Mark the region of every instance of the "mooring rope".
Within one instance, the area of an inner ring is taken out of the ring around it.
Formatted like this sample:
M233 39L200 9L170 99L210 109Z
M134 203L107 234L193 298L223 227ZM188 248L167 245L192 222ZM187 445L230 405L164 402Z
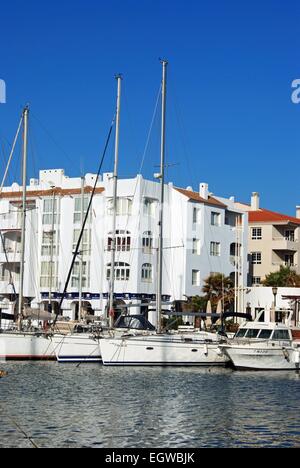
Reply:
M28 440L33 447L33 448L38 449L40 448L30 435L21 427L19 423L4 410L2 406L1 409L1 411L13 425L14 425L18 432L24 436L26 440Z

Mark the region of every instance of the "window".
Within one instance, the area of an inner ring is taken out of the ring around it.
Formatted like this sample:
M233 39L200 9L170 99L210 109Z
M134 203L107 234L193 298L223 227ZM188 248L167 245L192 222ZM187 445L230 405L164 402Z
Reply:
M56 263L54 262L42 261L41 263L41 267L40 286L43 287L50 288L50 284L51 286L52 287L57 287L57 280Z
M273 330L261 330L259 336L260 339L269 339L271 335L272 331Z
M253 265L258 264L262 264L262 256L261 252L252 252L252 263Z
M192 270L192 285L195 286L200 286L200 271L198 270Z
M84 255L89 255L90 253L91 246L90 237L91 232L89 229L85 229L83 232L80 249ZM79 238L81 230L82 229L74 229L73 234L73 251L75 251Z
M246 338L250 339L254 339L257 338L258 334L260 330L258 329L248 329L246 336Z
M84 196L83 200L82 197L75 198L74 202L74 215L73 220L74 224L81 224L81 212L82 208L81 205L83 201L83 220L85 216L88 208L89 202L90 200L88 196Z
M195 224L199 224L200 222L200 209L198 207L194 207L193 210L193 223Z
M244 338L247 331L248 330L244 328L240 328L236 334L235 337L238 338Z
M225 213L225 225L227 225L233 228L235 228L240 224L242 223L242 220L239 221L240 215L237 215L236 213L226 210Z
M118 230L116 232L116 239L115 237L116 245L116 251L121 251L125 252L126 251L130 251L131 246L131 242L130 231ZM112 237L108 237L108 245L107 247L108 251L111 251L113 246L112 244L113 240ZM112 236L112 232L108 235Z
M286 230L285 233L285 239L289 241L294 242L295 240L295 231L293 230Z
M48 198L50 199L44 199L43 206L43 216L42 220L43 224L52 225L53 219L53 214L54 216L54 224L58 224L58 204L56 198L55 200Z
M157 200L152 199L148 198L145 198L144 201L144 207L143 212L144 210L144 215L154 217L156 213L157 205Z
M132 211L132 199L123 197L125 198L117 198L116 207L116 215L121 215L119 216L126 215L131 215ZM108 199L107 202L107 214L112 215L114 210L113 209L113 199Z
M201 251L200 240L198 239L193 239L193 246L192 253L196 255L200 255Z
M150 231L145 231L143 234L142 245L143 249L143 253L148 254L150 253L151 255L153 248L153 241L152 232Z
M292 254L285 254L284 259L285 257L285 265L291 267L295 266L294 261L294 255Z
M72 273L72 277L71 284L72 288L76 288L79 289L80 285L80 262L75 262ZM82 287L84 288L89 287L89 262L83 261L82 264Z
M152 282L153 278L152 277L152 265L149 263L147 263L142 265L142 281L145 282Z
M122 262L117 262L115 265L115 280L118 281L128 281L130 277L130 265L126 263ZM110 280L111 276L111 264L107 264L107 280Z
M58 247L57 242L56 231L44 231L42 235L42 244L41 255L44 256L58 255L59 245Z
M251 234L252 240L261 240L262 238L262 228L252 228L251 230Z
M213 256L220 256L221 254L221 244L218 242L211 242L210 247L210 255Z
M272 338L274 340L290 340L290 338L288 330L275 330L273 335Z
M253 286L257 285L260 285L261 283L261 277L252 277L252 284Z
M216 226L220 226L221 224L221 214L216 212L211 212L211 225Z

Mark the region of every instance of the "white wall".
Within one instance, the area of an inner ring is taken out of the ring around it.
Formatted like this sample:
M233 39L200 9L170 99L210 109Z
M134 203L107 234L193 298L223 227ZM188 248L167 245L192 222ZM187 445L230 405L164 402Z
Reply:
M183 299L185 295L202 295L203 280L213 272L221 272L228 276L234 268L230 262L230 244L236 241L235 229L225 224L225 208L214 206L191 200L170 184L165 186L164 235L163 294L173 299ZM127 298L126 294L155 296L157 276L156 274L158 237L158 208L153 216L145 216L143 206L145 197L159 201L160 189L159 183L145 180L140 175L133 179L118 180L118 197L129 197L133 199L132 216L118 216L116 229L130 231L131 239L131 252L116 252L116 261L129 262L131 271L130 281L115 281L115 293L121 296L128 302L135 302L135 297ZM107 251L107 238L112 229L112 216L107 213L107 200L113 197L113 181L110 174L103 174L103 181L99 181L98 186L105 190L101 193L97 193L93 199L91 219L91 253L83 258L90 261L90 284L88 288L83 288L83 293L94 295L89 301L98 314L103 313L109 291L109 284L106 278L107 265L111 260L111 253ZM54 287L52 293L62 293L72 258L74 224L73 219L75 198L80 196L81 178L68 179L62 170L40 171L40 181L29 187L29 190L48 190L53 184L63 189L78 189L77 195L67 194L57 196L60 206L59 252L55 259L58 263L58 291ZM28 216L26 240L26 256L25 295L35 297L34 303L47 299L47 288L40 289L40 264L44 259L41 255L42 235L44 227L42 223L43 201L45 197L41 194L36 200L36 209ZM152 231L154 240L154 248L152 253L144 253L142 249L142 239L144 231ZM244 260L242 284L245 285L247 268L247 221L244 215L244 236L242 256ZM144 263L151 263L153 268L153 279L151 283L141 281L141 268ZM79 293L69 285L68 292L73 293L73 297L67 297L62 305L66 314L69 314ZM221 255L215 258L210 255L210 241L221 242ZM222 221L220 226L211 226L211 211L220 212ZM201 285L192 286L192 269L200 270ZM192 254L193 238L199 239L201 246L200 255ZM198 225L193 224L193 209L196 205L200 211L200 221ZM221 199L231 210L243 214L234 208L234 203L229 200ZM94 175L90 174L86 177L90 186L94 183ZM0 214L3 207L8 200L0 200ZM12 191L8 186L4 191Z
M274 306L274 296L272 291L272 287L253 287L247 289L245 293L245 303L250 305L253 318L255 317L255 310L261 308L266 310L265 318L268 322L271 318L271 310ZM289 310L293 308L293 304L290 300L283 299L283 296L300 296L300 288L278 288L276 299L276 310L282 309Z

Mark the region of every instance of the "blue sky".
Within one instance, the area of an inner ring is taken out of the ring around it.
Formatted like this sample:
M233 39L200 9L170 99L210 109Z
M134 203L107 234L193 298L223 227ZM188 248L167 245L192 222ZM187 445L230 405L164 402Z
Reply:
M124 75L121 122L120 177L132 176L139 171L161 80L160 56L168 58L167 159L172 166L167 170L167 179L180 186L192 185L195 190L200 182L208 182L212 192L224 196L235 195L238 200L249 201L252 190L261 192L262 206L294 215L295 205L300 203L299 177L300 159L300 105L291 103L291 82L300 76L300 3L295 1L255 0L242 2L234 0L201 1L197 0L122 0L26 1L12 0L1 5L0 26L1 51L0 78L5 80L7 87L7 103L0 106L0 169L14 134L22 107L28 101L31 107L29 175L34 178L42 168L65 168L67 174L73 176L96 171L115 105L116 87L114 75L120 72ZM152 177L159 162L159 113L155 119L142 171L146 177ZM113 144L104 167L108 172L112 168ZM19 178L18 153L10 179Z

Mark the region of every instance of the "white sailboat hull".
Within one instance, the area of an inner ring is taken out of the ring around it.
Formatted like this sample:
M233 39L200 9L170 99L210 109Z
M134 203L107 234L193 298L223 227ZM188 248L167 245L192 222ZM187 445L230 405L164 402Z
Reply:
M73 333L75 334L63 335L54 335L52 338L54 348L57 360L61 363L84 362L89 363L98 362L102 361L100 352L99 339L93 337L89 334L82 333L84 334Z
M42 334L29 333L25 332L8 332L0 334L0 359L5 360L55 360L55 355L53 346L50 338Z
M104 338L100 340L100 345L103 364L107 366L225 366L229 360L226 356L222 354L218 348L218 343L213 343L205 344L199 341L187 342L179 338L159 336L152 335L147 337L113 338Z
M262 345L236 345L232 344L227 346L221 346L221 348L230 359L235 368L249 370L295 370L300 367L297 361L299 358L299 351L292 347L273 346L269 344Z

